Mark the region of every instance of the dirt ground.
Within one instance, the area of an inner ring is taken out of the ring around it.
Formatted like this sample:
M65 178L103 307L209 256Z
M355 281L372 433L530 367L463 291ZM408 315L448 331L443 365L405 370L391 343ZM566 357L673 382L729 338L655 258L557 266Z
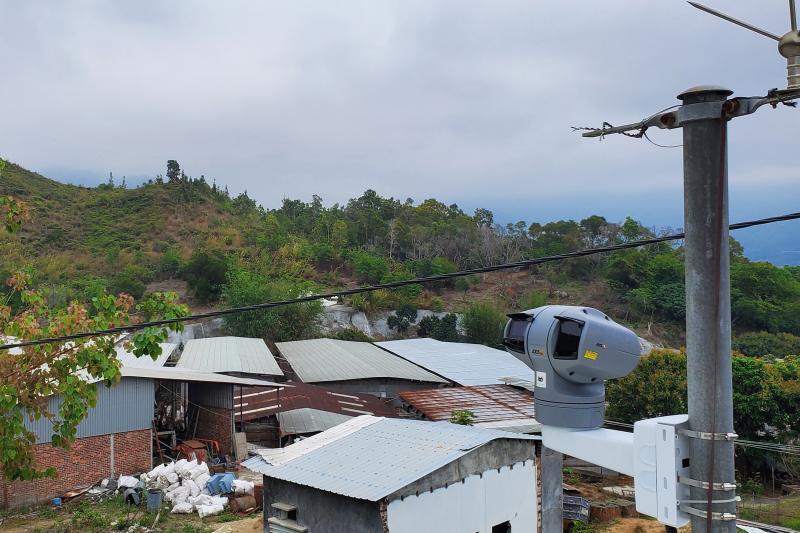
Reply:
M263 533L263 515L256 518L250 518L224 524L211 533Z
M623 518L603 528L603 531L607 531L617 533L663 533L665 530L664 525L654 520L638 518ZM678 530L681 533L691 533L691 527L687 526Z

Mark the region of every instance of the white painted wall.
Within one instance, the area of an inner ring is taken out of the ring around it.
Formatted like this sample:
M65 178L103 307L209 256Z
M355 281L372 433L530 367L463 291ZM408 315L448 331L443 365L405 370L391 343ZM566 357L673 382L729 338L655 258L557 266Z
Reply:
M389 533L490 533L493 526L510 520L513 533L536 533L537 523L536 472L533 459L508 467L487 471L481 476L475 475L455 484L416 496L410 496L390 502L387 511Z

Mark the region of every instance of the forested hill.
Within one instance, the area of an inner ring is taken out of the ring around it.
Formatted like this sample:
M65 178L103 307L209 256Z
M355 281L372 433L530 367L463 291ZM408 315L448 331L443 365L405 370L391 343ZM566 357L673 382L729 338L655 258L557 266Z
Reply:
M231 198L224 187L184 175L176 162L170 161L166 173L134 189L113 181L94 188L61 184L8 162L0 179L0 193L24 200L30 211L30 219L16 235L4 235L0 266L4 274L29 266L38 285L48 287L53 304L89 299L97 290L124 291L140 297L146 290L172 283L179 288L184 280L193 305L233 303L237 295L257 293L253 298L348 285L402 279L628 241L651 236L653 232L632 219L616 222L589 213L580 221L496 223L490 210L480 208L471 214L431 198L420 202L382 197L370 190L342 205L325 206L318 196L308 202L286 199L278 210L264 210L245 194ZM391 293L380 292L352 299L351 304L368 311L396 309L406 305L462 312L471 302L484 301L500 313L546 302L579 303L603 307L630 324L676 344L680 343L684 304L682 249L665 244L607 255L567 261L519 273L483 275L433 287L412 287ZM800 267L781 267L748 261L734 241L732 275L734 320L737 331L755 330L800 333Z

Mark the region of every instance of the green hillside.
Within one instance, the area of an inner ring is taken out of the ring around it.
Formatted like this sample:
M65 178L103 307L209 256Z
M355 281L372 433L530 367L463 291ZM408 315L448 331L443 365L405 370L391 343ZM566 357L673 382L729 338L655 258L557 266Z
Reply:
M594 214L579 221L565 220L543 224L523 221L502 226L495 223L491 210L479 209L472 215L432 198L419 202L382 197L370 190L342 205L325 206L318 196L310 202L285 199L280 209L264 210L245 194L234 198L205 180L185 176L175 161L169 163L166 177L159 176L138 187L129 189L110 183L93 188L62 184L9 163L0 177L0 194L15 196L28 205L31 217L17 234L4 236L0 268L6 275L23 267L30 268L37 285L47 287L52 303L59 306L75 299L86 301L100 289L139 295L156 287L178 288L193 306L241 304L313 290L403 279L617 243L653 236L651 231L629 218L617 224ZM470 277L452 282L352 297L349 303L364 311L395 310L405 306L463 312L481 302L486 308L472 313L500 324L504 312L552 302L600 306L654 340L680 346L685 307L682 249L663 244L613 254L572 260L528 270ZM737 330L800 333L800 268L749 262L733 240L732 271L734 326Z

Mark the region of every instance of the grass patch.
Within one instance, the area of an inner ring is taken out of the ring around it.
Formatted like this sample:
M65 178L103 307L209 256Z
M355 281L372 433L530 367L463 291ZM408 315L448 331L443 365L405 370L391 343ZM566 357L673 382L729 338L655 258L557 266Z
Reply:
M736 513L743 519L800 530L800 496L791 496L793 497L782 498L773 503L753 503L745 501L740 504Z

